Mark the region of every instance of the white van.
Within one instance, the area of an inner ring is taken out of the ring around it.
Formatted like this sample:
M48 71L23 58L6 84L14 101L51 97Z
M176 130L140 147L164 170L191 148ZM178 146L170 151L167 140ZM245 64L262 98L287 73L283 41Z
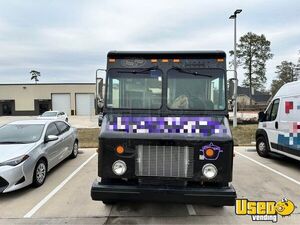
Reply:
M258 128L256 132L256 146L257 152L260 156L264 157L268 157L270 152L274 152L282 154L290 157L296 159L300 160L300 81L294 81L286 84L281 87L271 101L265 112L259 112L259 123Z

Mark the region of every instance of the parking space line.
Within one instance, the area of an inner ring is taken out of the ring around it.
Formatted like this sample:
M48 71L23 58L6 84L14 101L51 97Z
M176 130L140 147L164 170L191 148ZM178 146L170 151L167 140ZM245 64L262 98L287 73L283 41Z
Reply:
M196 212L192 204L186 204L187 209L190 216L195 216L196 214Z
M82 164L73 172L63 181L54 189L44 198L28 212L24 217L25 218L30 218L45 204L61 189L63 188L65 184L73 178L83 167L97 155L97 153L95 153Z
M300 185L300 181L294 179L274 169L259 162L241 153L237 151L235 151L235 153L255 163L275 173L293 182L298 185Z

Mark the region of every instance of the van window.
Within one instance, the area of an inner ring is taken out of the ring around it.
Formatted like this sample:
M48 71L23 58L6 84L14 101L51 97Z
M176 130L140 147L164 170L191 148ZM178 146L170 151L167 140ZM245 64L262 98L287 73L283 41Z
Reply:
M277 117L279 105L280 100L279 99L275 99L272 104L271 104L267 110L266 115L266 121L274 121Z
M271 114L271 119L270 117L271 121L272 121L276 119L278 113L279 103L279 99L275 99L277 100L274 100L272 109Z

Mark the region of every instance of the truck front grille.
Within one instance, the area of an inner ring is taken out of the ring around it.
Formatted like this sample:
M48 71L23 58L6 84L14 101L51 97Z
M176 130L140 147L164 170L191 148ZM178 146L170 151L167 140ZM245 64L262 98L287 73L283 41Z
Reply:
M166 177L189 178L193 177L193 148L186 146L163 146L139 145L135 147L137 152L135 172L136 176L145 176Z

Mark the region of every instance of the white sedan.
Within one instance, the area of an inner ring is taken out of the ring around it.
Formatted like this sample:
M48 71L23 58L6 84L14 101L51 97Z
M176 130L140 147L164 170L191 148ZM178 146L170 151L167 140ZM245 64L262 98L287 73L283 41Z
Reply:
M68 157L72 158L76 158L78 153L78 145L77 130L65 122L60 120L26 120L13 122L0 127L0 193L10 192L32 184L37 188L43 184L49 171L58 164Z
M39 119L43 119L43 120L47 119L62 120L68 122L68 117L66 113L59 111L47 111L45 112L37 118Z

